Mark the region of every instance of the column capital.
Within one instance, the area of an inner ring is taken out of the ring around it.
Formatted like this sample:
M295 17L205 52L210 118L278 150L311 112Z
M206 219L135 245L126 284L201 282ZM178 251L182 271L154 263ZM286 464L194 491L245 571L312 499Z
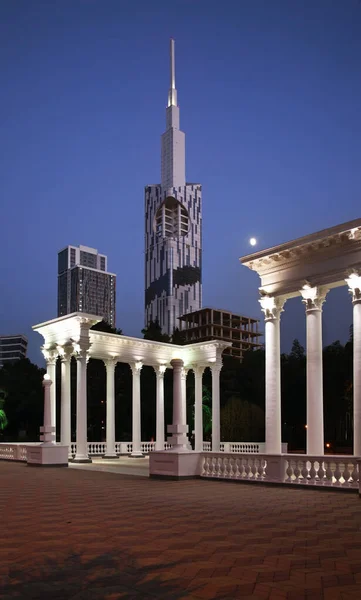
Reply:
M141 361L136 361L129 364L133 374L140 374L143 364Z
M43 379L42 383L43 387L50 387L52 384L53 383L49 376L48 376L45 374L43 378Z
M82 340L78 342L73 342L73 345L74 355L77 360L84 359L88 361L90 357L89 352L91 344Z
M280 315L283 311L283 307L286 299L280 296L279 297L266 295L263 295L259 300L261 307L261 309L265 316L265 321L275 321L280 319Z
M164 378L165 372L167 368L166 365L156 365L158 366L153 366L154 369L156 374L156 377L162 379Z
M187 375L190 369L183 366L181 369L181 375L182 379L185 379L186 381Z
M70 363L72 355L74 354L74 349L72 344L66 344L62 346L57 346L58 353L60 357L62 363Z
M322 306L326 298L326 296L329 290L326 288L321 286L317 287L317 286L312 287L309 283L306 282L300 291L302 298L303 303L305 304L306 312L316 311L314 310L322 311Z
M191 367L194 373L195 377L202 377L205 369L206 367L203 365L195 365Z
M211 369L212 375L215 374L219 374L222 368L222 363L216 362L212 363L209 363L209 368Z
M356 304L361 303L361 276L360 276L355 272L353 272L345 280L349 288L349 292L352 296L352 300L353 304Z
M108 357L104 359L103 360L104 363L107 371L109 370L113 370L114 372L117 363L118 361L118 357L115 357L111 356L113 357Z
M47 365L55 365L58 357L58 349L56 348L50 348L48 349L43 346L42 346L41 350L44 357L46 361Z
M171 365L174 370L179 370L183 368L184 366L184 362L182 359L176 358L174 360L173 358L170 362Z

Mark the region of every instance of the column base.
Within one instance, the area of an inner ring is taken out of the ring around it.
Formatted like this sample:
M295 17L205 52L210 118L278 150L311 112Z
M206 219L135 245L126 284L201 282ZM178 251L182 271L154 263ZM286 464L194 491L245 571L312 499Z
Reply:
M84 464L88 463L92 463L92 459L89 457L78 457L74 456L76 457L69 461L69 462L73 463Z
M60 445L43 443L45 444L41 444L32 446L27 446L27 465L48 466L68 466L68 447Z
M134 452L136 453L132 453L128 455L128 458L145 458L145 454L144 454L140 452Z
M173 434L166 440L172 445L172 449L169 451L178 452L188 452L193 449L191 449L189 440L187 436L188 430L188 426L179 424L168 425L167 432Z
M102 459L112 459L116 460L120 457L116 454L112 454L108 455L106 454L102 456Z
M191 452L188 451L180 452L168 450L166 451L150 453L149 472L151 478L159 478L175 480L194 478L199 478L201 471L201 453Z

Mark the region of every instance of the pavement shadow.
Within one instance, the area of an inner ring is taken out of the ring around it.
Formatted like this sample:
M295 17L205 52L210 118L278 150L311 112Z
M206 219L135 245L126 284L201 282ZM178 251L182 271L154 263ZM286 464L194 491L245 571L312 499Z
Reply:
M36 564L24 566L13 564L9 569L8 575L0 588L0 600L118 600L122 599L133 600L148 599L179 600L188 598L187 590L181 588L182 582L175 579L165 581L167 568L177 567L177 563L144 567L137 565L135 560L122 554L115 556L111 554L104 554L88 559L79 554L73 554L61 561L44 557L44 561L39 561L39 556Z

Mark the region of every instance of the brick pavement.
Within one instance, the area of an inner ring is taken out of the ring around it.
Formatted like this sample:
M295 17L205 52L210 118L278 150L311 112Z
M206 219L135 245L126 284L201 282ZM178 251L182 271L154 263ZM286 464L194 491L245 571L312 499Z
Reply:
M71 469L44 469L30 468L23 464L0 462L1 543L0 548L0 599L79 600L162 599L166 600L257 599L261 600L302 599L349 600L361 598L361 502L357 494L348 494L244 485L209 481L166 482L110 473Z

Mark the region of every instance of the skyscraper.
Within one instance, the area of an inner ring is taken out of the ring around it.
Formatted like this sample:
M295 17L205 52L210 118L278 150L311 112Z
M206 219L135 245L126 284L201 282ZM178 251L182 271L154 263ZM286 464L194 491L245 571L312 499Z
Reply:
M175 81L175 68L174 39L170 40L170 86L166 111L166 130L161 137L161 184L145 186L145 325L158 319L163 332L171 335L176 327L181 328L182 324L178 319L181 315L200 309L202 305L201 263L202 257L202 232L201 187L199 183L186 183L185 168L185 134L180 130L179 111Z
M4 335L0 336L0 368L5 365L9 364L26 357L28 341L24 335L18 334L20 335Z
M100 316L112 326L115 327L116 317L115 303L116 299L116 275L107 271L107 256L101 254L95 249L80 245L79 247L68 246L58 253L58 317L75 312L82 312Z

